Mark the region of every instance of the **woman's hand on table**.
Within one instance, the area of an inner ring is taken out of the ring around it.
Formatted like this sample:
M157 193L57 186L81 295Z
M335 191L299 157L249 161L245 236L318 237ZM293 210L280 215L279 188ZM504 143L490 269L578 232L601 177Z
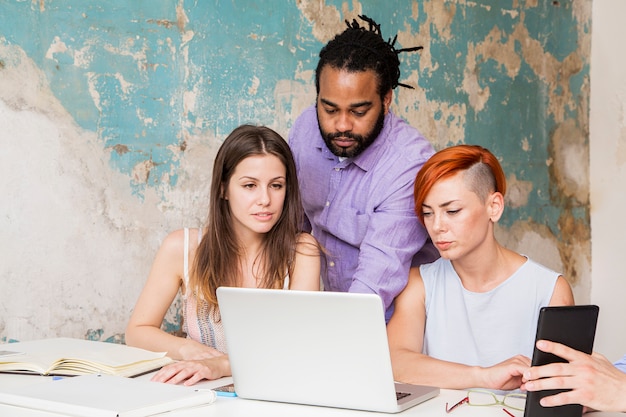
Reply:
M192 360L184 360L165 366L154 375L151 379L152 381L173 384L183 384L187 386L193 385L204 379L212 380L231 375L228 356L222 353L218 356L214 356L209 358Z

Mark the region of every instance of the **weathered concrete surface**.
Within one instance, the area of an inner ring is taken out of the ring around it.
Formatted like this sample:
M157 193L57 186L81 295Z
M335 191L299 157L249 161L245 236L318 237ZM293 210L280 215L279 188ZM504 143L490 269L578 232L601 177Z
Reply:
M563 272L574 285L579 303L589 299L591 253L589 203L589 63L591 30L591 1L490 1L442 0L398 2L294 0L277 9L274 1L198 2L179 0L85 2L81 0L59 2L10 0L0 3L0 227L0 340L62 335L119 340L160 241L173 228L199 225L206 215L206 201L213 158L222 139L237 125L250 122L269 125L286 136L295 117L314 100L313 73L320 47L361 13L379 21L385 39L397 36L398 47L425 46L420 53L401 54L402 82L417 88L396 90L393 109L425 134L437 148L459 143L476 143L489 147L502 161L509 180L508 208L497 232L509 246ZM175 328L178 309L174 307L164 325ZM625 145L615 156L626 161Z

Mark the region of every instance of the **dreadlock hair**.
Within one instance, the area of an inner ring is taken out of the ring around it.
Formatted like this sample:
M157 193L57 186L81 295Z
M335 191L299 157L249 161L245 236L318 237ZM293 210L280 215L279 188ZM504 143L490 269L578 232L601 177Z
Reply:
M385 41L382 37L380 26L372 19L364 15L357 16L369 24L369 28L361 27L355 18L352 22L345 21L348 27L345 31L337 35L320 51L318 64L316 70L316 90L319 95L320 88L319 81L322 69L327 65L337 69L344 69L350 72L357 72L372 70L377 74L378 82L377 91L382 99L387 92L399 86L412 89L413 87L399 82L400 74L398 54L402 52L409 52L424 49L420 46L400 49L395 49L396 36L391 40Z

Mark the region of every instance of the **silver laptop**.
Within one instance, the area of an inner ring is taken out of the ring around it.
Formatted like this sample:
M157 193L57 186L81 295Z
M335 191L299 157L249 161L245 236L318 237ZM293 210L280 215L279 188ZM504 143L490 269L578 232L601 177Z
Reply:
M382 301L377 295L327 292L255 289L220 287L217 292L236 394L241 398L394 413L401 411L439 395L440 388L394 383L388 346Z

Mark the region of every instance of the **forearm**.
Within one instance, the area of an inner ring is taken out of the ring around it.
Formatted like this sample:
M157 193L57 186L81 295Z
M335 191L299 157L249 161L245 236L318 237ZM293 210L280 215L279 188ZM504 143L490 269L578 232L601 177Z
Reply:
M128 346L133 346L152 351L159 352L166 352L167 356L175 360L192 359L187 351L193 350L193 345L199 343L192 340L170 334L159 328L149 325L129 325L126 330L125 339Z
M349 288L349 292L378 294L381 298L387 314L393 301L400 293L407 284L412 255L409 251L399 249L395 250L387 247L383 250L368 245L362 247L359 257L359 263L357 269L354 274ZM390 320L389 315L385 319Z
M413 257L422 247L426 239L426 232L420 228L415 218L408 216L393 216L389 214L379 213L372 217L367 233L360 247L357 269L354 274L350 292L374 292L381 296L386 309L390 307L394 300L406 285Z
M406 349L398 349L391 351L394 378L396 381L419 385L426 385L449 389L465 389L473 387L486 387L486 383L482 377L480 367L466 365L439 360L423 354L414 352Z

